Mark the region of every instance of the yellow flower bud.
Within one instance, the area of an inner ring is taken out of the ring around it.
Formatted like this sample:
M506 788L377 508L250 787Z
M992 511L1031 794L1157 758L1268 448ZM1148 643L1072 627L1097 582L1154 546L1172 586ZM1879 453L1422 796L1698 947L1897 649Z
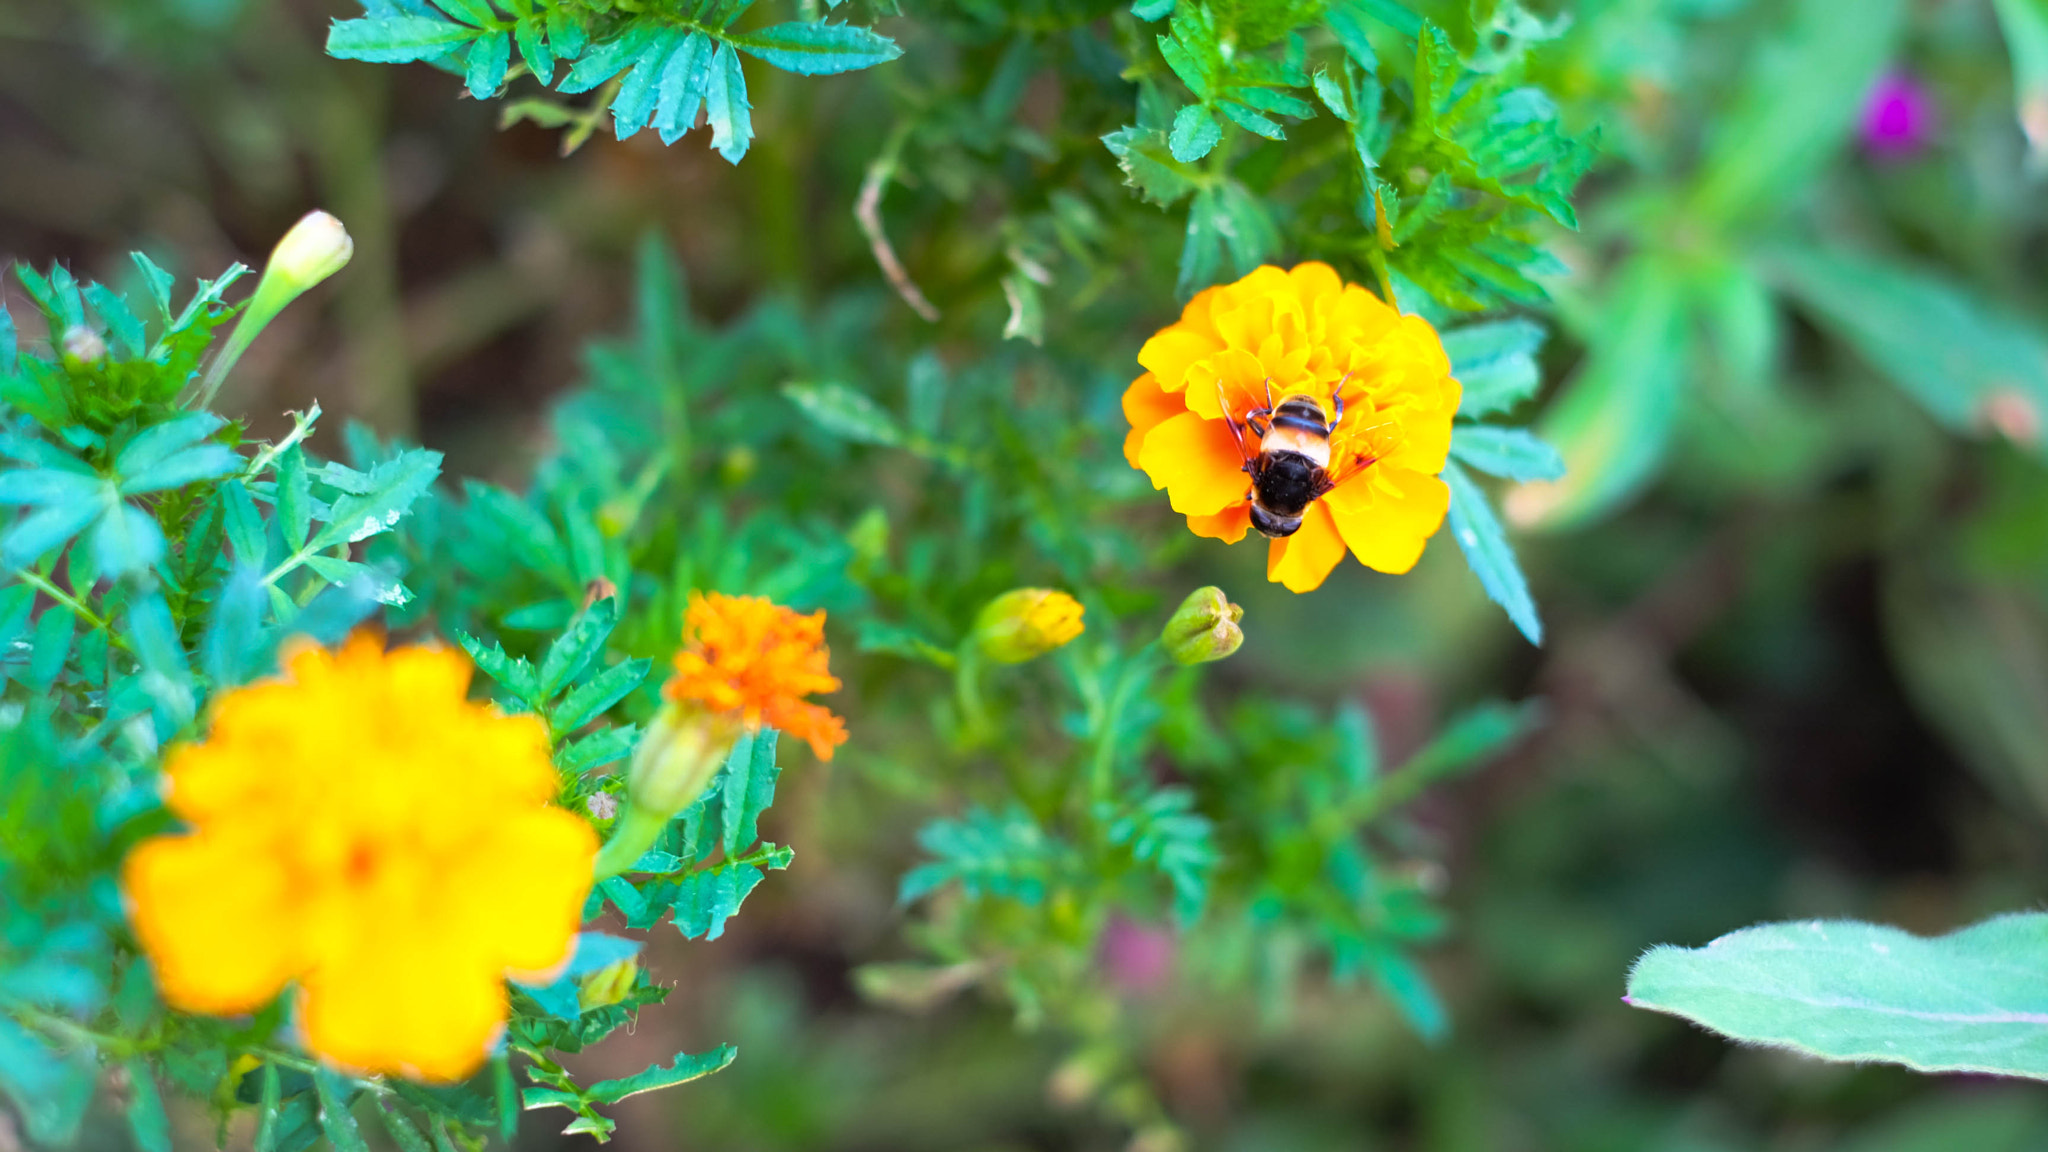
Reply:
M1244 636L1240 625L1243 615L1242 607L1229 601L1220 588L1208 585L1190 594L1171 617L1162 631L1161 642L1168 655L1178 663L1192 665L1223 659L1233 654L1243 644Z
M1051 589L1023 588L1007 592L991 600L979 613L973 634L983 656L1006 665L1026 662L1069 643L1083 632L1083 606L1067 593Z
M353 253L353 242L342 223L329 213L316 210L303 217L274 248L264 272L264 281L279 280L278 288L296 295L332 276L348 263Z
M629 957L589 973L580 980L578 988L578 1000L580 1009L587 1011L619 1003L631 993L636 983L639 969L636 957Z

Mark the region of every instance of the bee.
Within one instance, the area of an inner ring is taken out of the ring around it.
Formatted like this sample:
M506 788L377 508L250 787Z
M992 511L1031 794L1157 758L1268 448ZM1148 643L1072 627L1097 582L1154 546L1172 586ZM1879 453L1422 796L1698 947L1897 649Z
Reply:
M1250 409L1241 421L1234 416L1219 379L1219 401L1243 459L1242 470L1250 476L1250 524L1264 536L1276 539L1296 534L1309 505L1378 459L1369 451L1354 452L1338 469L1331 469L1331 439L1345 416L1341 380L1333 395L1334 415L1327 415L1321 402L1306 394L1292 392L1274 404L1269 379L1266 386L1265 406ZM1252 451L1245 437L1247 429L1256 436L1257 451Z

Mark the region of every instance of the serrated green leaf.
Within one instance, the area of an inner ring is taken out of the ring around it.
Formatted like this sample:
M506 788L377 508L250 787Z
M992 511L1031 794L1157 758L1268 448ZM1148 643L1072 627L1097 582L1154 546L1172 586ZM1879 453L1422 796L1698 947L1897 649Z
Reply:
M1284 128L1280 124L1253 108L1234 99L1224 99L1217 104L1218 109L1229 119L1241 127L1267 139L1277 141L1286 140Z
M1204 157L1220 142L1222 135L1221 127L1210 110L1198 104L1185 106L1176 114L1173 129L1168 139L1170 153L1174 160L1184 163L1191 163Z
M379 1100L375 1106L375 1111L401 1152L432 1152L429 1142L412 1121L402 1113Z
M557 757L558 766L566 773L580 775L594 768L623 759L631 753L640 733L638 726L628 724L612 727L571 742L563 747Z
M1034 906L1043 901L1049 881L1063 859L1062 846L1045 833L1023 808L1012 807L999 814L976 806L961 819L929 822L918 834L918 843L937 859L906 873L899 886L898 902L909 903L949 883L959 882L970 896L1004 896Z
M758 820L762 813L772 804L780 770L776 761L778 734L772 727L741 736L728 758L720 782L721 843L727 858L736 858L759 839Z
M454 51L478 36L478 30L460 24L419 16L393 16L375 19L336 20L331 26L325 51L336 58L383 63L398 63L438 59Z
M800 21L780 24L728 38L731 44L781 70L804 75L832 74L860 70L898 58L903 52L893 41L866 28L850 25Z
M1504 608L1513 623L1534 645L1542 644L1542 625L1532 595L1503 529L1483 492L1454 464L1447 464L1441 477L1452 492L1448 520L1450 531L1489 598Z
M137 318L119 295L97 282L86 284L82 293L86 301L107 326L115 355L125 359L141 358L145 350L145 330L142 321Z
M708 71L714 59L714 42L699 32L692 31L667 59L658 87L654 124L665 144L673 144L693 127L708 89Z
M225 423L221 418L209 412L194 412L181 415L149 428L132 438L117 455L114 462L114 472L126 476L147 469L211 435Z
M636 658L611 667L570 692L549 715L551 729L558 735L574 732L623 699L644 680L651 667L651 661Z
M538 697L543 700L552 699L580 677L603 653L605 645L617 624L618 608L616 597L606 597L592 603L572 624L571 628L550 645L541 665Z
M681 30L664 28L651 37L626 75L611 103L610 109L614 117L616 135L621 139L629 138L645 127L654 114L660 91L659 84L669 60L687 38Z
M486 647L482 641L459 629L451 629L451 633L479 668L519 700L537 709L540 695L539 674L527 659L510 657L496 642Z
M1197 189L1207 179L1205 175L1175 160L1167 133L1148 128L1126 127L1101 138L1117 159L1127 184L1148 201L1167 207Z
M334 501L329 519L302 550L318 552L341 543L353 543L390 530L431 486L441 470L442 453L424 449L408 449L374 467L370 473L372 489L364 494L346 493Z
M731 163L737 164L751 145L753 132L745 78L738 55L729 43L719 43L707 71L704 99L708 121L713 133L712 147Z
M36 623L30 644L29 663L23 683L37 693L47 692L61 673L72 646L76 632L77 617L70 609L61 605L51 605L43 610Z
M657 1065L630 1077L598 1082L585 1089L585 1098L600 1103L614 1103L633 1095L691 1081L721 1070L731 1064L737 1054L736 1046L725 1044L712 1052L700 1055L679 1054L667 1068Z
M301 444L293 444L275 459L277 517L286 550L295 551L304 546L310 535L312 519L312 491Z
M1639 959L1627 980L1629 1004L1680 1016L1737 1040L1780 1047L1826 1060L1901 1064L1925 1072L1974 1072L2048 1079L2048 988L2036 977L2048 962L2048 913L2019 913L1998 917L1941 937L1925 938L1890 927L1851 921L1809 921L1760 925L1729 934L1698 950L1659 945Z
M92 534L90 544L99 569L104 575L119 576L145 571L163 558L166 541L155 519L142 509L123 501L110 506L100 518Z
M109 505L98 501L74 501L43 508L17 521L0 540L0 558L13 567L25 566L67 543L106 512Z
M488 32L471 43L468 52L465 80L465 86L472 97L479 100L491 98L503 86L509 65L511 52L511 35L506 30Z
M221 486L219 498L221 503L227 538L238 562L267 571L270 565L268 534L262 517L247 489L239 480L231 480Z
M581 56L558 86L558 91L567 94L578 94L597 88L637 61L647 45L662 28L657 22L639 21L633 23L617 37L590 47L582 53L568 51L559 38L553 41L557 53L566 58ZM550 26L551 38L557 25L551 19ZM563 24L574 24L565 18Z
M312 1074L319 1102L319 1121L322 1131L333 1145L336 1152L369 1152L349 1105L352 1094L349 1088L338 1075L322 1067Z

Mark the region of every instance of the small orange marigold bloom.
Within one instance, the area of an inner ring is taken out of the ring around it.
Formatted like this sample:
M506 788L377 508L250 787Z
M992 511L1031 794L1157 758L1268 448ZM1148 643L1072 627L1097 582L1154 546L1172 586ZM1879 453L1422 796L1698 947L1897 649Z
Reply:
M1127 389L1122 406L1132 426L1124 444L1127 460L1150 477L1197 534L1236 543L1249 531L1249 481L1222 406L1227 401L1240 425L1248 411L1265 405L1269 382L1274 403L1291 394L1309 394L1334 416L1340 386L1345 410L1330 444L1333 469L1363 452L1375 460L1309 505L1296 534L1269 542L1268 577L1299 593L1317 588L1348 551L1369 567L1394 574L1409 571L1447 514L1450 492L1438 476L1444 467L1461 392L1438 337L1426 320L1399 313L1362 286L1347 284L1326 264L1305 262L1289 271L1265 265L1236 282L1197 293L1177 321L1148 340L1138 357L1146 372ZM1246 448L1258 451L1248 430Z
M541 974L567 961L591 882L597 837L585 821L550 804L558 789L544 727L536 716L507 716L465 697L473 668L460 652L424 646L386 650L380 637L360 631L336 653L309 644L287 657L285 675L228 692L218 700L206 740L173 748L166 761L167 805L191 831L145 839L124 862L122 881L137 938L152 962L166 1002L185 1011L225 1015L258 1010L293 980L299 985L297 1021L307 1048L347 1070L439 1081L461 1080L482 1063L508 1017L505 976Z
M685 648L675 656L675 674L664 687L664 697L679 704L693 704L709 712L735 713L745 727L769 726L807 743L820 759L830 760L837 745L848 739L843 721L823 706L805 701L807 695L837 691L842 683L828 671L829 652L824 642L825 613L800 614L764 598L692 592L684 621Z

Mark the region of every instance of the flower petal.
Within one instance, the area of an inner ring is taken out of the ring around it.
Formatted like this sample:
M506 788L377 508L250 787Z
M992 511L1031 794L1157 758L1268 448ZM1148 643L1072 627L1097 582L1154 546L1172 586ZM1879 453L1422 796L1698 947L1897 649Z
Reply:
M1176 392L1168 392L1161 388L1155 376L1149 371L1136 379L1123 394L1122 408L1132 427L1125 440L1124 453L1128 462L1134 467L1139 467L1139 450L1146 435L1159 424L1187 409L1183 394Z
M1159 488L1167 488L1172 509L1185 515L1211 515L1244 498L1248 485L1239 448L1226 422L1206 419L1187 411L1160 424L1143 442L1139 465Z
M254 1011L274 998L298 969L299 936L295 900L288 877L269 847L246 837L203 833L150 838L136 846L123 864L122 883L137 938L151 959L165 1002L186 1012L232 1014Z
M1270 581L1282 583L1290 590L1298 593L1311 591L1318 587L1344 557L1345 545L1322 502L1318 500L1306 509L1299 530L1292 536L1274 540L1269 551L1268 574Z
M1163 330L1147 341L1140 351L1138 360L1157 380L1160 387L1169 392L1180 392L1188 383L1188 370L1196 363L1214 354L1221 346L1220 341L1206 334L1177 325Z
M503 980L445 925L416 921L409 924L387 922L343 955L328 957L303 980L298 1022L308 1048L332 1063L355 1072L402 1075L435 1082L459 1081L478 1069L503 1027L509 1010Z
M592 865L598 847L596 835L585 821L562 809L549 807L524 811L503 818L436 883L446 886L444 903L462 935L498 969L540 974L567 961L592 882Z
M1322 498L1344 542L1364 565L1393 575L1408 572L1417 562L1429 537L1440 527L1448 511L1449 489L1438 477L1379 463L1366 473L1344 483Z
M1343 281L1333 268L1322 262L1309 261L1299 264L1289 271L1288 275L1300 299L1306 304L1310 304L1323 297L1342 293L1344 286Z
M1249 529L1250 502L1240 502L1212 515L1189 515L1187 519L1190 530L1197 535L1221 540L1232 545L1243 539Z

